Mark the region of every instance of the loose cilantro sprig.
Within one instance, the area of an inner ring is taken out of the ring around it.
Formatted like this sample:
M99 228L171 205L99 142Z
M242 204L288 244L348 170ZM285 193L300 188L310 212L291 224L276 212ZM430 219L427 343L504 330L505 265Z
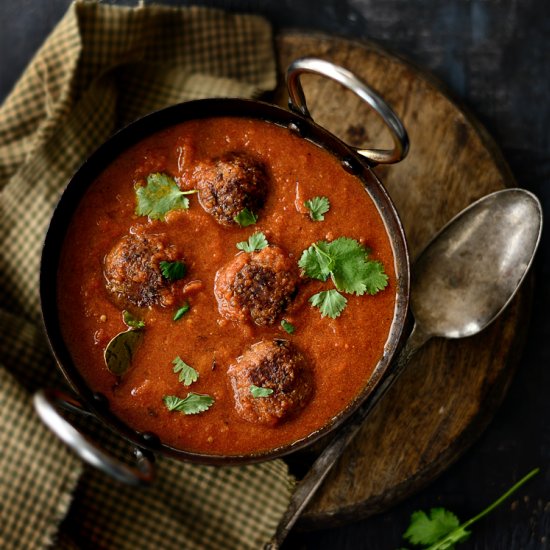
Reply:
M165 215L170 211L175 210L187 210L189 207L189 200L185 195L193 194L199 192L195 190L181 191L174 179L167 175L162 173L154 173L147 176L147 184L136 188L136 214L142 216L147 216L151 219L156 220L164 220Z
M172 362L173 366L173 372L177 374L179 373L179 381L185 386L189 386L193 383L197 381L199 377L199 373L192 367L184 362L178 355Z
M456 515L443 508L434 508L429 511L429 515L422 511L412 513L410 524L403 537L415 545L421 545L424 550L451 550L454 545L467 540L472 532L467 529L473 524L488 514L539 472L539 468L535 468L521 479L500 497L476 516L461 524Z
M412 514L410 526L403 536L411 543L417 545L428 545L431 549L435 544L437 548L451 548L457 543L467 540L471 533L461 526L457 516L451 512L443 508L432 508L427 515L424 511L419 511ZM439 545L444 543L444 547Z
M265 235L263 232L259 231L251 235L248 239L248 241L243 241L236 244L237 249L244 251L248 253L266 248L269 244Z
M330 202L328 198L323 196L318 196L304 202L304 204L309 211L310 218L314 221L324 221L324 214L328 212L330 208Z
M256 223L258 218L258 216L251 211L246 207L233 218L235 222L236 222L242 227L247 227Z
M179 261L167 262L169 261L160 261L159 265L162 275L167 279L172 282L180 279L184 277L186 272L186 268L185 264Z
M187 415L200 413L206 411L214 404L215 400L211 396L190 392L185 398L181 398L172 395L164 396L163 399L165 405L169 411L177 411Z
M251 385L249 389L250 389L250 392L254 398L262 398L267 397L272 394L273 394L274 390L270 388L265 388L259 387L255 385Z
M310 302L321 309L322 316L338 317L346 306L347 301L340 292L359 295L367 293L372 295L384 289L388 283L388 278L381 263L377 261L368 260L368 253L364 246L354 239L341 237L331 242L321 241L314 243L302 253L299 264L304 274L312 278L324 281L330 276L337 290L323 291L311 297Z

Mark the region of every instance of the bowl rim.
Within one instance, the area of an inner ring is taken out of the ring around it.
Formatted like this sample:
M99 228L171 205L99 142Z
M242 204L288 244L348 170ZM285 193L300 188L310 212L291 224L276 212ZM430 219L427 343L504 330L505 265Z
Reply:
M69 181L55 206L43 244L40 265L40 296L42 319L49 345L58 366L69 385L90 412L108 428L139 448L186 461L205 464L232 465L258 462L280 457L309 446L339 426L357 410L389 370L393 356L402 344L409 306L410 282L410 263L407 243L403 227L396 209L386 190L372 169L374 164L357 153L355 149L306 116L263 101L235 98L208 98L188 101L167 107L137 119L115 133L101 145L84 161ZM391 243L396 279L396 296L393 319L383 353L365 386L347 406L323 426L296 441L261 451L235 455L206 454L176 448L161 442L155 434L134 430L108 409L108 399L102 394L92 391L76 367L62 336L57 309L57 269L64 239L74 212L87 190L99 175L120 153L148 136L167 128L191 120L220 117L254 118L285 127L327 151L341 161L344 168L358 177L379 211Z

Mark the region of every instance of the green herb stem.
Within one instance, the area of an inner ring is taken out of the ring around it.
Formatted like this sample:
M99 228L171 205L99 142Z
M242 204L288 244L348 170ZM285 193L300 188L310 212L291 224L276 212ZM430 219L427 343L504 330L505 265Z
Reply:
M464 532L466 528L470 526L487 515L501 504L528 481L540 472L540 468L535 468L527 474L496 500L486 508L478 514L460 525L455 529L446 535L445 537L434 544L426 548L426 550L442 550L450 547L447 545L451 542L456 542L457 535L461 532Z
M540 469L537 467L531 471L527 474L515 484L505 493L490 505L477 515L464 523L462 527L467 527L485 516L501 504L523 485L532 478L539 473Z

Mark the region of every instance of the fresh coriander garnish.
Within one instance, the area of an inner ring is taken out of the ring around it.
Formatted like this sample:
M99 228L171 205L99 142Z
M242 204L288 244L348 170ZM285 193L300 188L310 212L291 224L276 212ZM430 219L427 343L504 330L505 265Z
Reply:
M260 398L267 397L272 394L274 390L270 388L265 388L259 387L255 385L251 385L250 388L250 392L254 398Z
M309 302L320 309L321 315L323 317L327 316L333 319L337 318L341 314L347 303L347 299L335 289L330 289L332 290L319 292L310 297Z
M238 249L249 253L255 251L260 250L268 246L268 242L266 237L263 232L256 232L250 236L247 241L243 241L236 244L236 246Z
M252 211L245 207L242 211L233 218L235 222L236 222L242 227L246 227L256 223L258 218Z
M289 334L293 334L295 331L295 327L289 322L284 319L281 321L281 325L284 330Z
M304 250L298 263L305 275L315 279L326 281L334 267L334 260L330 253L329 243L323 241L319 241L311 245L308 249Z
M476 516L463 523L460 522L456 515L443 508L433 508L429 511L429 515L422 511L414 512L411 517L410 524L403 537L415 545L419 545L426 550L444 550L454 548L455 544L466 541L472 533L466 529L488 514L539 472L539 467L530 472L514 485L505 493Z
M341 237L331 242L320 241L311 245L308 249L304 251L299 261L299 265L307 276L324 281L330 275L337 289L344 292L360 295L365 293L374 294L386 287L388 278L380 262L368 260L368 254L364 246L354 239Z
M211 396L189 392L185 398L181 398L172 395L164 396L163 399L165 405L169 411L177 411L187 415L200 413L209 409L215 401Z
M335 291L322 292L309 299L312 304L321 308L322 314L334 318L338 316L346 305L346 300L339 292L360 295L367 294L375 294L386 287L388 283L388 278L381 263L377 261L368 260L368 253L364 246L354 239L341 237L331 242L321 241L314 243L302 253L299 264L304 274L312 278L324 281L330 276L338 292Z
M178 321L180 319L189 311L190 307L189 303L185 302L176 312L173 318L174 321Z
M167 279L171 281L175 281L180 279L184 277L186 272L186 268L185 264L179 261L167 262L169 261L160 261L159 265L162 275Z
M187 364L178 356L172 361L173 366L173 372L177 374L179 373L179 380L184 386L189 386L198 380L199 374L194 368Z
M147 184L136 188L136 200L137 198L136 215L148 216L150 219L163 220L167 212L174 210L187 210L189 207L189 200L185 195L197 193L197 190L181 191L174 179L167 175L162 173L152 173L147 178Z
M304 205L308 208L309 212L310 218L315 221L324 221L324 214L328 212L330 208L330 202L328 198L323 196L318 196L306 201L305 201Z
M133 328L140 329L145 327L145 322L142 320L138 319L131 314L131 313L126 310L125 309L122 313L123 317L123 322L129 327Z

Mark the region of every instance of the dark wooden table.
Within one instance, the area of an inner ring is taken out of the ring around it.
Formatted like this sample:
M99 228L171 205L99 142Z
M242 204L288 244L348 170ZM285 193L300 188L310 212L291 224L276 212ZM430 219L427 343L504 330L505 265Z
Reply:
M482 122L503 150L519 185L535 192L550 215L550 3L545 0L302 0L202 0L194 3L238 11L249 11L266 15L278 29L290 27L321 31L352 38L371 40L430 71ZM541 473L509 501L474 527L473 537L461 547L476 549L550 549L550 319L547 313L550 307L550 241L545 229L535 267L535 297L526 348L506 399L487 430L459 461L425 489L383 514L340 527L304 533L294 532L285 547L310 549L393 549L403 545L401 537L412 511L438 506L449 508L463 519L473 516L533 467L541 467ZM69 0L25 0L21 2L1 1L0 19L3 23L0 35L0 100L5 97L37 48L68 7ZM171 0L170 4L186 4L190 2Z

